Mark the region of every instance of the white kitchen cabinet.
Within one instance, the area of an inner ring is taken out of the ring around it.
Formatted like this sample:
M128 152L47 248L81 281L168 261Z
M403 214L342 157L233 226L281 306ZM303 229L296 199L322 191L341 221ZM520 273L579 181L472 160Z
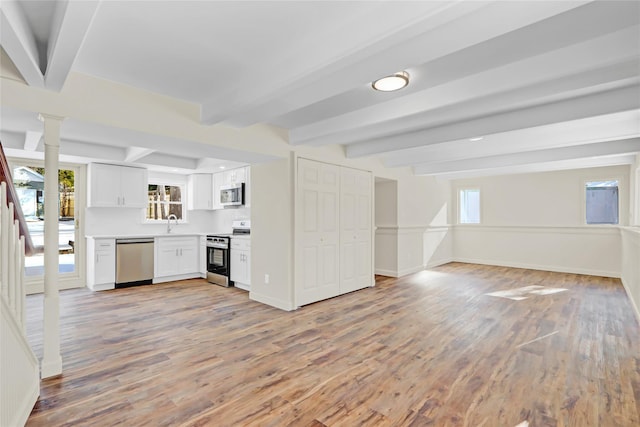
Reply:
M220 190L222 186L231 185L241 183L245 183L244 204L245 208L250 206L250 186L249 182L250 176L250 166L233 169L213 174L213 210L224 209L224 207L220 202Z
M213 203L213 179L212 174L193 174L188 176L187 194L188 192L188 210L210 210L214 208Z
M213 209L215 210L220 209L224 209L224 207L221 203L220 198L220 190L223 185L223 172L213 174Z
M156 237L155 244L154 277L159 278L172 276L199 275L200 269L200 264L199 247L200 241L199 236L186 236L166 237Z
M251 192L250 177L250 173L251 169L250 166L244 167L245 171L245 186L244 203L245 207L250 207L251 205Z
M240 167L242 168L231 169L223 172L223 185L228 185L241 183L246 182L246 171L247 167Z
M89 164L88 173L89 186L88 203L88 207L111 207L144 208L147 204L147 200L148 182L146 169L97 163Z
M87 238L87 284L90 289L95 290L101 290L114 289L115 285L116 259L115 238Z
M230 245L231 254L230 255L231 263L230 267L231 271L231 279L234 283L234 286L246 290L250 290L251 279L250 244L250 239L246 238L238 238L232 237Z

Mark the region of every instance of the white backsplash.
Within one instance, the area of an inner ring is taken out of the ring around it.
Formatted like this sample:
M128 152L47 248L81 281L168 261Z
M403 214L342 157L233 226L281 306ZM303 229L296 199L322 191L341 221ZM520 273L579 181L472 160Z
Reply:
M108 208L87 208L85 214L85 236L98 236L111 235L115 236L138 235L148 235L162 234L166 232L166 222L155 224L145 223L142 209ZM174 233L231 233L232 220L250 219L250 208L233 208L224 210L208 211L188 211L188 222L172 226Z

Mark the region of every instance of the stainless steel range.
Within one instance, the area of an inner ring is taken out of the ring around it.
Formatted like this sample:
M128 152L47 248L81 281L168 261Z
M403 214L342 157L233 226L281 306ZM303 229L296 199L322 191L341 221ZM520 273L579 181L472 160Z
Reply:
M230 267L230 240L232 235L245 235L250 234L250 220L237 220L232 222L233 234L221 234L207 235L207 280L212 283L227 287L234 285L230 278L231 274Z

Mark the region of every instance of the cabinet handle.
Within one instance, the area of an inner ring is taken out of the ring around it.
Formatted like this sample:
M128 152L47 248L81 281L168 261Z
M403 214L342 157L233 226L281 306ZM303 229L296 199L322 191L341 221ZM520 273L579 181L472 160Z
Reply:
M125 205L126 203L124 195L122 198L122 204Z
M176 258L178 255L178 249L176 249Z
M180 249L180 256L184 255L183 254L183 251L181 247Z
M99 261L99 255L97 252L95 255L95 262L98 263Z

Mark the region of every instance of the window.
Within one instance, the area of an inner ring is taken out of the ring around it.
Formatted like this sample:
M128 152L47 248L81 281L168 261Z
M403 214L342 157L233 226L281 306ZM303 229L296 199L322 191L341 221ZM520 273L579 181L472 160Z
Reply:
M480 189L461 189L459 192L459 223L464 224L480 224Z
M169 215L174 214L178 220L185 220L184 214L185 210L183 204L184 185L153 183L149 183L148 188L148 206L146 212L146 221L159 221L166 220Z
M596 181L586 182L585 186L586 196L586 224L618 224L619 220L618 180L611 180L609 181Z

